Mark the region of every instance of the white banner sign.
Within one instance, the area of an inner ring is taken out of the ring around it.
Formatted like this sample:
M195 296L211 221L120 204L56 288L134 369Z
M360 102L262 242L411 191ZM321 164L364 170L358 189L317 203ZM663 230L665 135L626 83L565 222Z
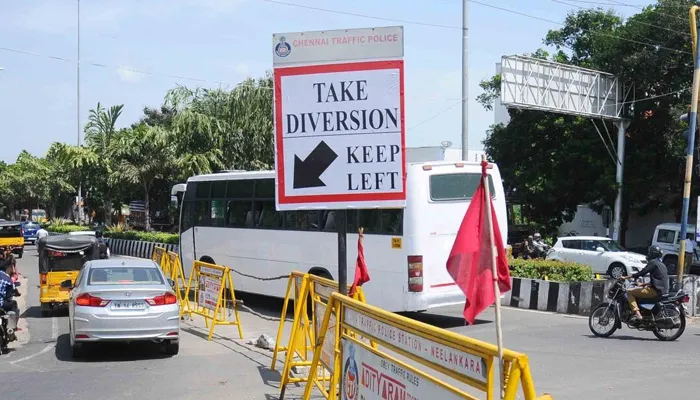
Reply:
M408 369L404 363L394 362L371 351L346 339L342 339L343 357L343 365L341 381L341 399L346 400L391 400L395 399L416 400L442 400L463 399L463 397Z
M202 307L204 307L212 310L216 310L217 301L221 287L220 280L213 278L205 276L201 276L200 279L198 298L198 304Z
M385 323L349 308L345 308L344 323L360 332L367 334L423 359L483 383L488 383L486 362L482 357L418 336L400 328Z
M333 209L405 206L406 191L405 174L405 140L403 82L403 60L360 63L324 65L275 69L275 105L277 210L310 209Z
M327 63L358 60L403 58L403 27L399 26L393 27L384 27L322 31L279 33L273 35L272 41L273 63L274 67L318 63Z
M332 373L334 369L335 356L335 350L334 345L336 341L335 336L336 318L334 313L331 315L329 323L322 346L322 348L320 360L327 369ZM318 340L320 335L323 321L327 308L325 304L314 302L315 310L315 329L316 339Z

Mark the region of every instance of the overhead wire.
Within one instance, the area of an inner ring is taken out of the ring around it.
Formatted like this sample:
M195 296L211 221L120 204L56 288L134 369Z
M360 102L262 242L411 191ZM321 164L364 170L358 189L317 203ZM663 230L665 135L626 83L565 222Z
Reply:
M632 22L636 24L647 26L663 30L682 35L686 37L690 37L689 33L666 27L649 23L642 21L634 20L630 21L628 17L627 22ZM574 7L585 10L595 10L595 8L581 6L576 4L572 4L569 2L576 2L576 0L569 0L565 1L561 0L549 0L556 3L557 3ZM613 6L613 3L608 5Z
M219 85L227 85L237 87L248 87L257 89L272 90L271 87L229 83L224 81L198 78L181 75L143 70L139 69L80 60L81 64L95 67L108 68L152 76L157 76L203 83L213 83ZM438 28L463 29L459 26L438 24L376 16L297 4L279 0L259 0L264 2L330 13L373 19ZM475 0L466 0L472 3L486 7L558 25L565 27L564 23L490 4ZM78 62L78 61L63 57L37 53L19 49L4 47L0 47L0 51L12 52L31 56L40 57L66 62ZM643 42L600 32L590 32L592 33L655 48L690 54L689 52ZM627 104L664 97L685 91L686 89L623 103ZM459 104L455 103L440 113L440 115ZM584 0L567 0L581 2ZM557 2L564 3L560 0L552 0ZM624 3L618 3L627 6L632 6ZM445 100L454 100L454 98L450 99L441 98ZM463 101L458 98L458 102Z

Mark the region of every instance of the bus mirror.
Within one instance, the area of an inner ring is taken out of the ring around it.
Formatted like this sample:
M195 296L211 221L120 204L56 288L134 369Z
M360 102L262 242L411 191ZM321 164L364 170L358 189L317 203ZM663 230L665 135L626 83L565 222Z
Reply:
M170 199L170 203L173 208L177 208L178 206L178 200L177 196L171 196Z

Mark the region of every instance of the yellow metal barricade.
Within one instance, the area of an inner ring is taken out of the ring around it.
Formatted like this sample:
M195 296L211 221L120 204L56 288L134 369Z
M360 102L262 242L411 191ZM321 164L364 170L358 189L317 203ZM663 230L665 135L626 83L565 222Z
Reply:
M281 345L288 307L291 300L294 300L296 306L301 297L302 285L307 274L298 271L294 271L290 274L289 278L277 333L271 366L271 370L275 371L277 360L280 352L288 352L289 348ZM305 311L300 316L300 320L296 334L297 336L294 342L293 355L297 357L303 362L307 362L309 351L313 352L313 332L310 325L310 319ZM292 299L292 292L294 297Z
M326 312L326 308L332 294L338 291L338 282L314 275L305 274L301 280L301 286L295 301L295 313L286 353L280 386L281 390L280 399L284 398L286 387L289 383L312 382L328 399L330 395L329 387L325 383L331 381L332 371L337 370L332 363L333 358L333 346L320 346L322 342L318 340L323 316ZM312 365L307 353L310 349L319 352L319 348L322 353L321 361L324 368L314 370L314 373L304 377L291 377L292 368ZM322 329L335 337L339 336L339 326L335 325L331 326L327 325ZM353 297L356 301L364 303L365 299L362 289L358 287ZM312 302L312 311L310 320L307 315L307 302L310 298ZM376 347L373 342L368 345ZM296 271L292 274L301 274ZM296 354L299 358L294 360ZM278 332L278 338L282 334ZM310 342L310 346L306 344Z
M187 282L185 281L184 274L178 253L172 252L166 252L164 259L164 264L162 267L166 277L174 281L174 289L180 301L181 307L182 307L185 301L185 291L187 287Z
M235 298L235 292L231 272L228 267L197 261L195 261L189 278L180 313L181 318L185 315L191 316L195 314L204 317L206 325L209 329L208 341L212 338L216 325L236 325L241 339L243 338L243 334L238 311L238 304ZM232 312L235 316L234 320L226 319L226 313L227 309L225 295L227 291L231 294ZM188 300L191 292L193 296L193 304Z
M155 246L152 252L151 259L158 264L162 268L164 264L165 260L165 255L168 251L166 249L161 247ZM166 276L168 275L166 272Z
M309 376L314 376L320 366L324 365L323 356L325 341L329 339L334 358L331 362L334 368L330 381L329 399L396 398L437 399L443 400L462 399L476 400L485 394L487 400L492 400L500 395L495 371L498 361L498 350L495 345L470 338L380 309L334 292L323 318ZM528 356L504 348L505 381L504 400L515 400L521 387L524 400L552 400L551 396L547 394L537 398L528 361ZM382 348L375 348L357 339L357 336L368 337L380 344ZM302 399L309 399L315 383L307 382ZM335 332L343 332L338 336L328 336L334 332L329 329L334 317L340 326ZM417 365L411 365L398 359L388 351L413 360ZM438 374L457 380L457 385L445 382ZM479 391L481 396L477 397L466 392L469 388Z

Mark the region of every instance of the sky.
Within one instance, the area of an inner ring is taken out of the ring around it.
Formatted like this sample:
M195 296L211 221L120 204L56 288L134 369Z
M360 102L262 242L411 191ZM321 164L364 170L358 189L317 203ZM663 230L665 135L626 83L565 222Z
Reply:
M76 143L88 116L88 111L100 102L107 107L117 103L126 105L117 127L128 126L139 118L144 106L156 107L162 104L166 91L178 85L216 87L223 81L231 87L247 77L257 77L272 69L271 37L272 33L404 25L404 43L407 146L438 146L446 140L461 148L461 114L462 0L357 0L353 2L334 0L81 0L80 5L80 105L77 100L77 33L78 25L77 0L0 0L0 69L0 132L0 160L12 163L23 148L36 155L43 155L53 141ZM494 119L493 112L484 110L474 99L481 93L479 82L492 76L502 55L529 53L541 47L547 31L562 26L545 20L562 22L569 11L601 5L627 17L637 12L650 1L634 0L472 0L468 4L469 149L481 149L487 131Z

